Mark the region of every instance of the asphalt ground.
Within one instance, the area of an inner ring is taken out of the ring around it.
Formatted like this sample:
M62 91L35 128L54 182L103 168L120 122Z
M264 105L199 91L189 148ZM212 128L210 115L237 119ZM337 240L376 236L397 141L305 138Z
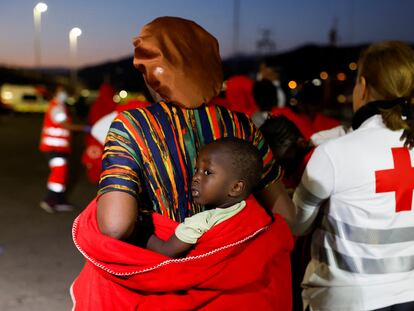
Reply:
M75 211L55 214L48 214L38 206L44 194L48 169L46 160L38 148L42 119L42 114L10 114L0 113L0 310L9 311L43 310L42 311L70 310L72 306L69 290L70 285L83 266L84 260L73 244L71 234L71 227L74 219L91 200L96 193L96 187L87 180L84 169L79 161L83 147L83 134L75 135L73 141L73 151L69 161L70 169L70 176L68 196L69 201L77 207Z

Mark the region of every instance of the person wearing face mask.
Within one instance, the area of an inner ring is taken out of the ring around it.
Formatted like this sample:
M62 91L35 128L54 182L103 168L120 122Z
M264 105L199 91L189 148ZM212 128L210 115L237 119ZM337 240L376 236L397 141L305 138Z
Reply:
M62 86L56 86L55 95L49 103L48 108L45 114L42 128L39 148L45 155L49 165L50 171L47 181L47 188L46 193L43 199L40 203L41 208L50 213L68 211L73 211L73 206L67 202L66 195L68 168L68 159L71 149L71 131L86 132L90 132L90 127L86 125L73 124L66 105L66 101L68 97L67 93Z

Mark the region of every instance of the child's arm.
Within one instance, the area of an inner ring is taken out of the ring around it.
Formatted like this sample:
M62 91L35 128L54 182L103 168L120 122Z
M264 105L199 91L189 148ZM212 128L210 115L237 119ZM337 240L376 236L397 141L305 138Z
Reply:
M195 214L190 217L185 218L184 222L179 224L175 230L175 233L166 241L162 240L154 235L150 237L147 243L147 248L153 251L173 258L184 257L191 247L196 244L199 238L215 224L206 220L210 217L213 210L209 210Z
M189 251L193 244L182 242L174 233L168 240L164 241L153 234L149 239L147 243L147 248L153 251L173 258L182 257Z

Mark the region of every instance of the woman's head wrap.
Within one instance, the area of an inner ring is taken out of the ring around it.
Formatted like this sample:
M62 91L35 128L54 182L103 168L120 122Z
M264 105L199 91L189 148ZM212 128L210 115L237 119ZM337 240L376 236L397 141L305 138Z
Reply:
M138 37L134 39L135 52L134 57L134 66L142 72L148 85L166 101L188 108L195 108L209 101L219 93L222 85L222 70L218 42L212 35L194 22L176 17L159 17L143 27Z

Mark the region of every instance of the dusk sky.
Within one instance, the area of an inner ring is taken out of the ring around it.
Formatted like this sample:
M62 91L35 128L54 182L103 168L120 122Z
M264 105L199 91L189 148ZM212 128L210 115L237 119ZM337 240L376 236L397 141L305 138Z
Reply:
M91 65L132 55L133 51L132 38L137 35L144 24L159 16L177 16L193 20L213 34L219 40L222 57L227 57L233 53L233 0L83 0L43 0L49 8L41 17L41 50L43 66L70 66L68 30L76 26L81 28L83 33L78 42L78 51L77 62L79 66ZM271 29L271 38L276 44L276 52L286 51L306 43L327 44L329 31L337 18L338 46L392 39L414 42L414 1L410 0L246 0L240 0L240 18L239 51L246 54L254 52L262 29ZM33 8L38 1L30 0L0 0L0 64L4 65L31 66L35 65L34 44Z

